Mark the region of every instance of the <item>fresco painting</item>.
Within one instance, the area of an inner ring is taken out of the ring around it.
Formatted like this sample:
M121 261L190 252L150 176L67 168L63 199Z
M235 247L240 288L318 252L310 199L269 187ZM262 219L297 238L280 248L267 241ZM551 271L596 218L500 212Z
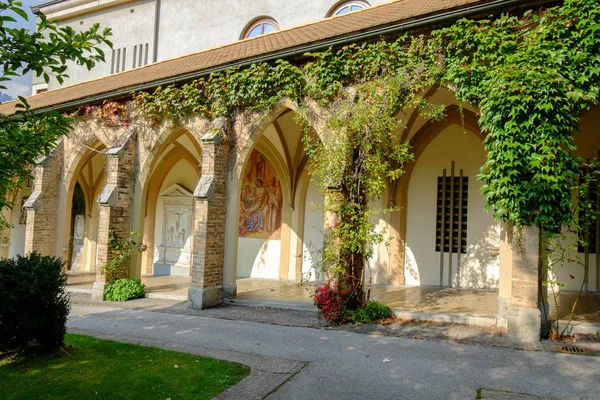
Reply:
M283 201L281 185L274 168L264 155L254 149L243 176L240 203L239 237L280 240L281 235L282 211Z

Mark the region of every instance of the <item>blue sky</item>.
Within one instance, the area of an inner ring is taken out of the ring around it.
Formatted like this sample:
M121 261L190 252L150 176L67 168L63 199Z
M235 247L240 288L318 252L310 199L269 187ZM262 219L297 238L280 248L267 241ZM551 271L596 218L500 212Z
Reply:
M0 90L0 102L2 102L15 98L20 95L23 96L27 96L31 95L31 75L29 74L19 77L15 77L12 81L3 83L8 88ZM26 28L31 30L35 29L35 17L31 12L30 7L33 5L38 5L43 3L48 0L21 0L23 4L23 7L29 16L29 22L16 15L10 14L19 21L15 24L10 24L11 27L16 27Z

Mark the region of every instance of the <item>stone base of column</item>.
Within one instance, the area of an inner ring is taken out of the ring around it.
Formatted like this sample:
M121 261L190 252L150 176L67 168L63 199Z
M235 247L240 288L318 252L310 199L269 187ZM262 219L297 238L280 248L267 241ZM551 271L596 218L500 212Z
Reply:
M525 343L530 343L540 341L542 337L547 333L547 324L546 317L540 308L533 308L511 305L506 319L507 321L507 335L511 339Z
M223 285L223 297L226 298L235 298L237 295L237 285Z
M502 328L507 328L507 322L510 311L511 303L511 299L502 297L498 297L497 302L497 308L496 323L497 327Z
M223 303L223 298L224 290L222 286L217 286L215 287L209 287L205 288L197 287L190 287L188 291L188 309L198 309L200 310L220 305Z
M101 302L105 300L104 294L104 290L107 284L103 281L95 281L93 284L92 290L91 299L93 302Z

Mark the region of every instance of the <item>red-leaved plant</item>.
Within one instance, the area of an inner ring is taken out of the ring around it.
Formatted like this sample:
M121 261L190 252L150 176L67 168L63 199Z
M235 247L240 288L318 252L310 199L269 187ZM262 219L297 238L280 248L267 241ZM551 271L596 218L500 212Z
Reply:
M343 309L343 300L338 291L338 283L335 283L333 286L328 283L326 285L321 285L315 290L314 301L315 306L321 311L327 323L333 323L341 320Z

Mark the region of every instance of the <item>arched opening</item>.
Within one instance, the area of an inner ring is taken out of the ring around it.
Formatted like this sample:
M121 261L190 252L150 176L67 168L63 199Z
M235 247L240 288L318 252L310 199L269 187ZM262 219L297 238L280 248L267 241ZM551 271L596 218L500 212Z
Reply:
M176 129L160 146L153 161L145 187L144 204L142 208L145 212L143 216L142 240L145 250L142 257L142 275L157 276L174 276L187 278L191 275L193 219L193 192L200 178L200 163L201 151L196 139L186 129Z
M315 274L309 272L316 263L317 250L323 246L323 212L317 208L323 201L323 194L310 182L306 167L308 158L304 150L302 140L303 130L294 119L294 111L287 109L279 113L249 141L249 147L240 159L238 190L236 194L237 209L236 232L237 255L235 264L238 293L243 293L249 287L265 287L270 284L258 285L257 280L267 280L280 282L314 280Z
M281 179L268 156L255 149L251 153L242 177L242 186L240 202L240 214L238 230L238 247L240 254L249 255L249 257L238 257L237 271L240 278L258 278L279 279L283 201L283 195Z
M89 222L87 216L86 205L87 203L84 192L79 182L76 182L72 197L71 214L71 223L69 228L70 234L68 265L68 269L71 271L81 271L84 260L84 253L83 255L86 226Z
M105 147L102 143L97 140L82 153L75 155L65 173L65 185L63 189L66 196L64 209L59 210L59 215L64 212L64 224L62 228L62 250L63 258L67 261L68 269L74 273L94 273L98 267L97 258L97 244L99 209L96 199L104 186L104 168L106 164Z
M495 222L491 212L484 212L485 200L480 192L481 184L476 178L480 168L485 161L486 156L481 137L450 118L445 121L423 127L411 140L415 151L415 162L408 170L405 178L408 183L406 194L405 278L408 285L494 288L498 286L499 266L500 226Z

